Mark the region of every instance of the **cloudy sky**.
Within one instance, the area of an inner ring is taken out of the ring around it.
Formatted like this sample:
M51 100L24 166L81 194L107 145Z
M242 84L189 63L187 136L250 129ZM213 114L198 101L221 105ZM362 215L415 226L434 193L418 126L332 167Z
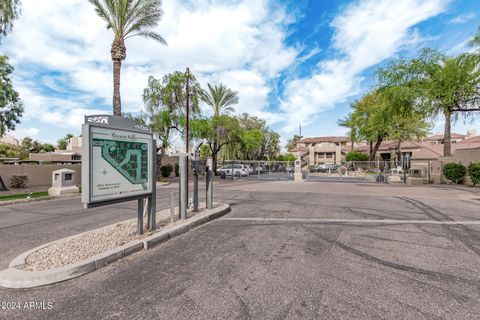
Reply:
M416 54L424 47L437 48L451 55L471 49L466 44L480 24L480 0L328 0L163 0L164 16L157 29L169 43L166 47L153 41L137 38L127 39L127 58L123 65L121 91L124 111L136 113L143 107L141 96L149 75L160 77L167 73L189 67L203 85L221 82L239 92L240 102L235 108L237 113L247 112L265 119L271 127L280 133L283 141L297 132L301 122L304 136L333 135L345 134L345 130L336 125L337 120L348 114L351 103L372 87L372 75L379 66L399 56L409 57ZM112 73L110 46L113 35L86 0L22 0L22 16L15 22L14 30L0 45L0 53L8 55L15 68L14 82L26 106L21 125L12 134L20 138L28 135L41 141L54 142L68 132L79 134L84 114L111 113ZM459 123L454 126L455 131L461 133L474 126L480 132L479 121L467 124ZM442 131L442 119L436 119L434 131Z

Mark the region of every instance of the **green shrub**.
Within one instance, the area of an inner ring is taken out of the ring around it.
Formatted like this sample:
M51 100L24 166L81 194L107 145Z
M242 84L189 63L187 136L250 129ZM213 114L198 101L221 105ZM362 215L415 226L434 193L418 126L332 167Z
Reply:
M162 177L166 178L169 177L173 170L173 166L171 164L167 164L165 165L160 167L160 169Z
M12 175L10 182L11 187L14 188L26 188L28 183L28 176L26 175Z
M179 175L179 164L177 163L175 163L175 169L174 167L175 172L175 176L178 177Z
M345 158L346 161L368 161L368 155L365 154L361 152L355 151L351 151L349 152L348 152Z
M464 165L455 163L447 163L443 168L443 173L446 178L452 182L456 184L460 183L466 175L466 169Z
M471 163L468 167L468 174L470 177L473 184L474 185L476 185L480 183L480 163Z

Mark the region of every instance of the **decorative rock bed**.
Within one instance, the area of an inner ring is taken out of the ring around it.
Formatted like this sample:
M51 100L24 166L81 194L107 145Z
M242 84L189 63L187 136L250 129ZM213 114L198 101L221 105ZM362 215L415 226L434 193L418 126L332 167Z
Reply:
M138 235L136 229L136 219L131 219L62 239L37 247L18 256L10 263L9 268L0 272L0 286L10 288L29 288L68 280L99 269L110 263L136 252L143 250L148 250L155 246L223 215L230 210L230 205L214 203L214 209L204 209L204 204L200 206L200 211L196 213L189 210L187 219L170 223L170 208L157 213L157 229ZM174 216L178 216L177 209Z
M137 219L132 219L121 222L98 229L92 230L55 243L32 253L26 259L26 264L18 268L27 271L37 271L55 268L81 261L136 240L141 240L179 224L185 223L186 220L177 220L172 224L170 224L170 210L166 212L160 212L157 216L157 227L155 230L146 232L140 236L137 232ZM191 218L206 211L205 207L198 212L188 211L188 217ZM178 208L176 208L175 217L178 217ZM217 204L214 208L220 206Z

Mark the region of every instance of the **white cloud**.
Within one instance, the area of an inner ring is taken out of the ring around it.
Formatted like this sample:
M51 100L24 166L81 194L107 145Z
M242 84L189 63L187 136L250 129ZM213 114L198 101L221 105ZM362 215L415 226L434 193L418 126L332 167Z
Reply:
M394 0L363 0L348 5L333 21L331 25L335 30L333 38L333 48L337 50L338 57L330 60L320 62L309 77L297 79L287 84L281 104L281 109L289 116L283 131L288 132L295 130L300 122L306 125L310 124L317 114L331 108L336 104L359 93L362 79L360 74L367 69L383 61L397 52L402 46L419 41L418 31L412 29L416 24L442 12L448 6L449 0L433 0L429 1L413 0L398 1Z
M38 135L40 131L40 129L31 127L33 128L19 128L14 131L10 132L8 132L8 134L14 136L16 139L21 140L26 137L36 138Z
M451 24L463 24L471 20L476 18L476 14L474 13L464 13L466 14L461 14L455 17L448 21Z
M175 70L184 70L188 66L201 82L223 83L240 92L240 103L236 108L237 113L250 112L260 116L271 115L268 109L268 95L271 90L270 81L293 62L297 54L297 49L285 46L286 26L293 21L283 7L273 7L271 0L216 1L208 0L164 0L163 7L165 14L156 31L163 35L169 46L163 46L153 41L137 38L127 39L127 59L123 62L121 83L122 109L130 112L139 111L142 106L141 94L150 74L160 77ZM19 89L26 108L25 118L52 124L60 128L71 126L78 128L82 122L82 114L102 111L94 102L110 105L112 97L112 70L110 58L110 46L113 36L110 30L106 30L104 22L96 15L92 6L86 0L51 0L45 1L23 0L21 17L15 24L14 33L5 40L6 52L17 69L16 85ZM45 88L61 94L53 95L45 92ZM70 90L70 98L64 96Z

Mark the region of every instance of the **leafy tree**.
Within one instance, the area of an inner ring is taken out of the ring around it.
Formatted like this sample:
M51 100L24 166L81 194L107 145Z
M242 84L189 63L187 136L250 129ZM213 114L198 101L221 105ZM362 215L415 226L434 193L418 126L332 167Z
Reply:
M289 150L296 148L297 144L297 143L302 137L298 135L295 134L293 137L287 140L286 149Z
M20 148L16 146L7 144L0 143L0 157L3 158L20 158Z
M464 120L474 116L474 111L479 111L480 96L478 88L480 87L480 55L468 53L461 54L455 57L449 57L430 49L425 49L419 57L411 60L403 60L395 61L379 73L381 82L384 87L397 87L404 88L403 92L407 93L414 98L413 108L432 117L443 114L445 118L444 143L444 156L451 156L451 122L458 119L459 114L463 114Z
M20 11L20 0L1 0L0 3L0 40L7 35L7 33L11 31L13 27L13 21L18 18Z
M184 73L176 72L166 75L160 80L150 76L148 80L147 86L144 90L143 99L145 106L145 110L140 117L144 124L148 126L155 135L157 139L157 167L160 168L162 159L165 154L166 149L170 146L172 133L176 132L180 134L185 134L186 97L185 86L188 77L190 85L189 115L194 118L200 114L199 99L201 88L194 75L190 74L188 76Z
M241 137L241 131L239 121L236 117L232 117L225 115L219 115L221 116L216 116L206 119L196 119L191 122L191 129L194 136L195 137L203 139L207 139L207 144L210 150L212 158L212 168L216 175L217 173L218 154L224 146L234 143L240 142Z
M389 139L398 140L398 151L400 156L401 152L400 147L402 141L421 139L428 133L429 125L425 120L425 114L414 110L409 104L405 97L401 95L402 89L390 87L373 91L367 94L359 100L352 104L353 110L346 119L338 121L345 127L350 128L350 133L355 132L355 136L353 140L365 140L370 144L369 160L373 161L378 149L383 141Z
M469 42L470 46L480 48L480 28L479 26L476 33Z
M374 160L375 155L382 142L383 141L388 138L389 130L391 125L389 113L386 102L378 91L374 91L367 94L360 99L352 104L353 111L350 117L355 118L355 122L350 123L351 127L351 131L355 130L361 140L366 140L370 146L369 159L370 161Z
M238 117L239 124L241 132L239 142L231 145L231 148L235 157L242 160L273 160L279 154L280 150L279 142L280 140L280 135L269 128L264 120L244 113Z
M8 57L0 55L0 138L5 134L7 130L14 130L16 125L20 122L20 117L23 115L24 109L18 93L14 90L10 75L14 70L12 66L8 64Z
M161 0L87 0L96 7L95 8L97 15L107 22L107 29L112 29L114 33L114 39L111 46L111 56L113 63L113 85L114 89L113 96L113 111L114 115L121 115L120 76L122 61L126 59L126 49L125 40L131 37L138 36L152 39L166 46L166 42L162 36L151 30L157 26L163 14L161 7Z
M74 137L73 134L69 133L63 138L57 141L59 151L60 150L66 150L67 147L70 139Z
M22 141L19 150L19 155L20 159L24 160L29 158L29 154L31 153L50 152L54 151L55 149L53 145L47 143L43 144L38 141L33 139L29 137L25 137ZM73 137L73 135L69 134L63 139L60 140L62 140L66 139L67 143L68 141L67 137Z
M208 82L208 90L201 90L201 99L208 105L213 108L213 116L218 116L225 113L229 113L234 111L233 105L238 103L239 99L238 92L231 90L221 83L218 85L213 86Z
M56 149L55 148L52 144L47 143L43 143L45 144L42 144L41 149L43 151L48 152L52 152Z

